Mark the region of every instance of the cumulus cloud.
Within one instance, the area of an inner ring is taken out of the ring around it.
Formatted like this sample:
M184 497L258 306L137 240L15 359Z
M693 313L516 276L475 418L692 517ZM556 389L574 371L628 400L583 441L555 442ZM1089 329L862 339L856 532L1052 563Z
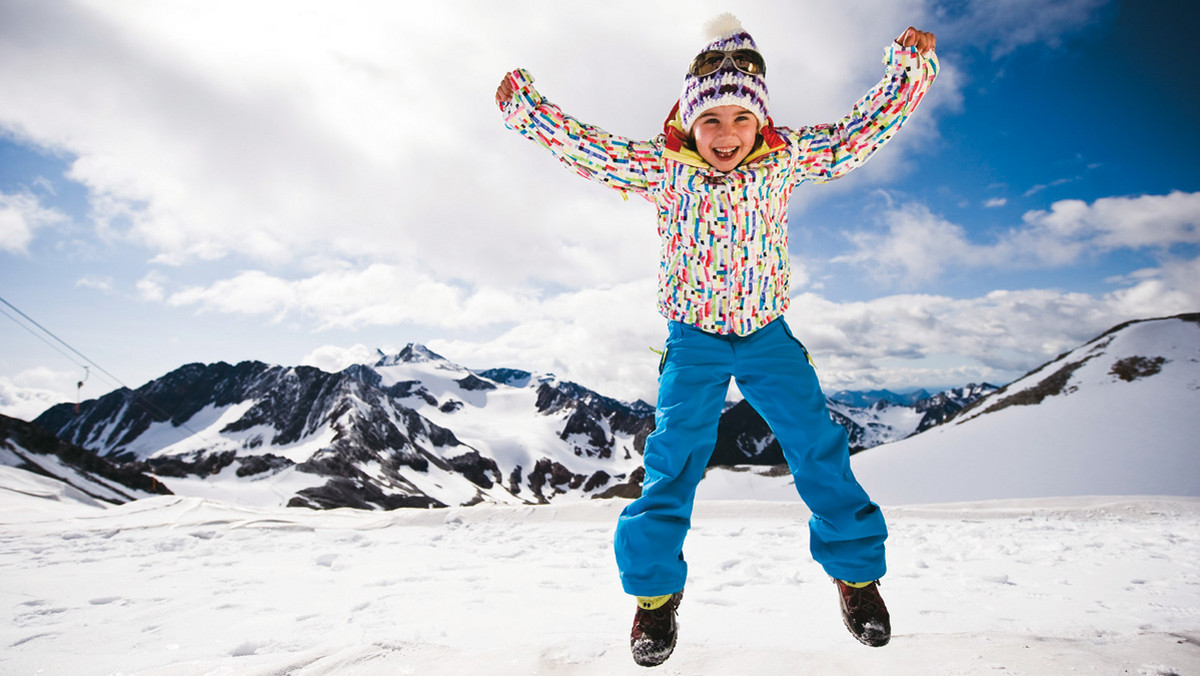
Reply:
M0 376L0 414L27 421L35 418L51 406L59 403L75 401L80 390L76 385L80 377L78 373L57 371L44 367L38 367L20 373L12 377ZM88 397L88 392L84 390L84 395Z
M1066 200L1054 203L1048 211L1031 211L1023 219L1034 241L1073 242L1094 250L1107 251L1116 249L1169 248L1175 245L1200 243L1200 194L1175 191L1168 194L1102 198L1090 204L1079 200Z
M1200 260L1172 262L1160 268L1143 271L1127 280L1128 285L1101 295L1065 292L1051 289L1002 290L971 298L952 298L940 295L891 295L863 302L837 303L810 293L794 297L788 321L816 358L825 388L904 387L919 383L935 385L988 381L999 386L1124 321L1196 311L1200 304Z
M391 352L382 348L370 348L361 344L357 344L348 348L334 345L326 345L318 348L302 358L300 364L315 367L331 373L336 373L356 364L374 364L380 359L381 349L385 354Z
M836 302L813 292L795 295L786 319L816 359L819 376L825 389L961 385L972 381L1002 385L1124 321L1193 311L1200 306L1200 259L1173 262L1112 281L1117 288L1101 295L1048 289L1000 290L973 297L957 298L936 294L896 294L858 302ZM582 292L548 300L531 318L490 339L445 339L430 341L430 347L454 361L472 368L511 367L554 373L619 398L654 401L657 358L650 348L660 347L665 335L663 320L652 310L653 280Z
M881 231L862 231L848 235L855 251L832 259L836 263L850 263L864 266L872 270L874 275L884 278L899 279L906 285L916 285L938 278L949 265L970 264L983 255L981 248L971 243L964 228L935 215L924 204L910 203L885 210L881 217L885 229Z
M369 0L348 7L312 0L245 3L78 2L0 4L0 127L15 138L70 159L67 179L82 187L95 231L114 246L141 247L153 261L133 275L140 300L203 312L302 321L307 328L336 330L413 325L446 330L430 347L470 367L513 366L557 373L622 398L652 398L663 321L654 311L655 232L653 207L577 179L533 145L504 129L491 95L508 68L528 67L543 93L581 119L633 138L653 138L679 91L683 67L701 44L701 24L723 8L710 3L617 1L601 4L530 0L519 13L502 4L458 0L419 4ZM1025 365L1082 337L1080 332L1146 307L1166 312L1194 299L1195 263L1180 260L1113 281L1121 290L1104 297L1028 290L967 300L934 295L896 295L864 303L834 303L811 293L799 295L789 317L807 336L832 383L916 375L956 382ZM747 0L736 9L771 63L773 117L793 127L838 118L878 78L880 49L907 25L936 25L944 46L978 44L998 55L1085 28L1101 0L845 3L787 3ZM1195 222L1182 220L1195 195L1056 204L985 243L918 203L889 209L876 231L859 233L843 260L919 285L963 265L1055 265L1114 247L1164 248L1195 240ZM938 135L939 112L958 105L963 78L947 57L938 83L905 133L861 171L820 191L825 195L885 184L914 149ZM0 251L22 251L59 216L27 195L0 196ZM357 346L314 350L305 361L331 370L371 355ZM796 265L796 288L818 290L805 266ZM929 363L937 349L953 350L959 363ZM796 26L818 26L799 44Z
M638 399L654 402L658 357L652 350L661 348L666 336L664 320L655 311L654 298L656 282L651 278L609 287L566 293L550 298L537 307L530 307L531 317L496 336L485 340L463 339L445 339L430 341L430 348L462 364L474 368L511 367L554 374L583 384L607 395L629 400Z
M629 281L645 274L647 247L653 256L653 210L571 176L540 150L504 129L491 97L502 74L510 67L530 67L544 93L581 118L637 139L655 136L679 89L683 67L696 50L706 13L678 5L625 1L603 6L537 0L518 14L498 4L456 1L421 5L369 2L347 8L316 2L260 3L14 3L0 8L0 124L27 141L73 158L68 177L88 190L92 219L102 235L148 247L158 262L174 265L236 256L249 268L282 265L317 254L345 261L395 264L480 285L545 283L574 288ZM843 112L879 75L879 49L925 10L913 0L867 9L779 8L767 2L749 2L738 12L769 54L780 82L805 82L805 87L774 87L773 106L790 124L818 123ZM804 50L794 48L792 25L814 22L829 28L809 35Z
M278 322L293 314L312 320L319 329L341 328L354 329L363 327L412 323L444 328L462 328L528 319L540 302L538 292L487 288L468 289L400 266L377 263L362 268L346 267L325 271L299 279L289 279L258 270L247 271L205 286L192 286L168 293L163 290L162 275L144 280L146 299L164 298L169 305L194 306L200 310L254 316L267 316Z
M35 196L29 193L6 194L0 191L0 251L25 252L33 239L37 230L67 220L64 215L53 209L43 207Z
M834 261L861 266L880 278L914 287L930 282L950 269L992 268L1011 269L1065 266L1090 256L1121 249L1152 249L1167 254L1174 246L1200 244L1200 193L1173 192L1169 194L1103 198L1090 203L1079 200L1056 201L1049 209L1024 213L1021 223L988 242L976 242L963 227L934 214L922 203L907 203L886 209L880 218L881 229L851 234L852 252L838 257Z

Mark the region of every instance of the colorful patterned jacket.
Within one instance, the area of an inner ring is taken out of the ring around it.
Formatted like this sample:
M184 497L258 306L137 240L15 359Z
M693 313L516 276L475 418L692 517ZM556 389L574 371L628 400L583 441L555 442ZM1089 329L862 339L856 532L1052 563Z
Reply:
M839 178L863 163L903 125L937 75L938 63L934 53L924 54L893 44L884 53L885 76L839 122L795 129L774 126L769 119L754 152L729 174L716 171L686 141L674 109L668 117L662 134L650 141L637 141L613 135L569 116L534 90L530 73L520 69L508 74L516 94L502 106L507 126L544 147L580 175L626 193L637 193L657 206L661 242L658 299L659 310L667 319L685 322L710 333L748 335L783 315L789 305L788 204L792 189L804 181L824 182Z

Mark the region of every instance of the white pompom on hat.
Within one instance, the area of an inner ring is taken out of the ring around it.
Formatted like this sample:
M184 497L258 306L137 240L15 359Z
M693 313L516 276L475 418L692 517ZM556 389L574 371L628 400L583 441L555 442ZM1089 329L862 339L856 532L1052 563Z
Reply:
M735 105L743 107L755 115L761 127L767 123L769 98L765 78L760 75L749 75L738 70L728 62L716 72L700 77L693 76L690 72L685 76L679 104L680 117L685 133L690 133L693 124L702 113L712 108L725 105ZM699 52L744 49L758 50L753 38L745 31L737 17L729 13L724 13L713 18L706 24L705 33L709 43Z

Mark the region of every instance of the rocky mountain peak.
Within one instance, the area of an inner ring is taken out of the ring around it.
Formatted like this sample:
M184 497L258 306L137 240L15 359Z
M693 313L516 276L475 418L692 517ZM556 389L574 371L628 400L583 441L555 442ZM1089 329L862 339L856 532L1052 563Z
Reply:
M408 343L399 353L392 355L384 355L375 363L375 367L384 367L402 364L409 364L439 362L448 362L445 358L422 344L416 343Z

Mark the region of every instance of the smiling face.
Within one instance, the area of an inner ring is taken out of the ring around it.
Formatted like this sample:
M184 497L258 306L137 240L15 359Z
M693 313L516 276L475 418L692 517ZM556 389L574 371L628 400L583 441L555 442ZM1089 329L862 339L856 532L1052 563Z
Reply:
M759 125L757 118L745 108L733 105L725 105L708 109L698 117L692 128L693 140L700 155L712 166L722 172L729 172L738 166L750 153L756 144Z

